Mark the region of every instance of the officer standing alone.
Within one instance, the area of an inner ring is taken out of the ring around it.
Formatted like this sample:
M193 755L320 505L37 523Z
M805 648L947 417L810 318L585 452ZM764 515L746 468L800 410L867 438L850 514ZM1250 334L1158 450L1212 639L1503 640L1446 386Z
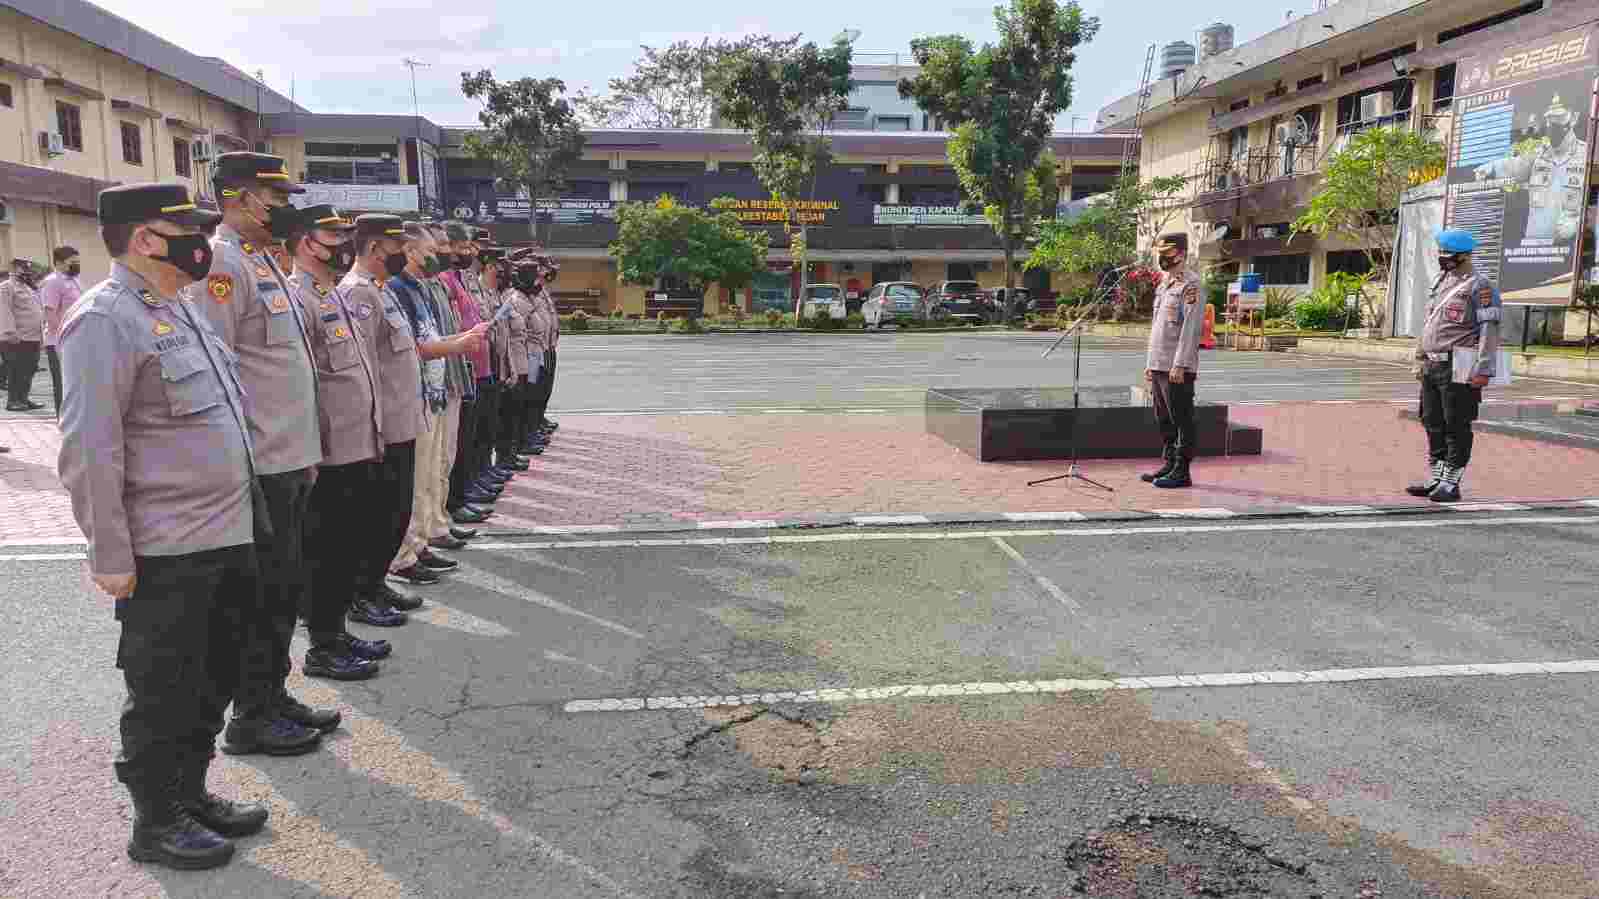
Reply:
M210 244L215 258L205 282L187 289L188 297L238 358L258 475L271 528L257 535L261 582L261 616L252 631L268 650L271 666L243 674L224 745L226 753L292 755L314 750L322 733L338 726L338 712L310 708L286 693L292 637L306 587L303 554L305 521L322 449L318 426L316 373L303 314L288 292L287 278L267 249L287 233L297 213L289 203L289 195L305 191L290 180L281 157L239 151L218 156L211 176L224 218Z
M179 291L208 275L212 254L205 233L220 217L197 208L182 185L136 184L104 190L97 199L101 232L113 263L109 278L86 293L63 324L59 345L64 382L59 471L87 545L93 583L114 599L121 635L116 657L128 690L120 718L121 748L115 772L132 796L136 813L128 853L133 859L178 868L208 868L227 863L235 849L227 837L259 832L269 815L263 806L225 801L205 791L205 777L240 670L241 630L256 609L257 577L253 527L251 442L235 358Z
M1428 440L1429 477L1406 488L1409 494L1442 503L1459 502L1463 474L1470 461L1473 444L1472 426L1480 408L1482 390L1495 375L1499 352L1502 305L1500 295L1489 279L1473 270L1471 256L1477 240L1467 231L1449 228L1436 234L1440 279L1434 284L1413 372L1421 382L1420 413ZM1473 367L1464 383L1455 381L1455 356L1463 351L1475 354Z
M1140 476L1145 481L1165 490L1191 487L1190 465L1198 449L1194 407L1200 337L1204 326L1199 277L1186 266L1186 253L1178 244L1164 239L1155 246L1158 263L1164 274L1156 293L1145 375L1151 389L1155 416L1163 438L1165 463L1159 470Z

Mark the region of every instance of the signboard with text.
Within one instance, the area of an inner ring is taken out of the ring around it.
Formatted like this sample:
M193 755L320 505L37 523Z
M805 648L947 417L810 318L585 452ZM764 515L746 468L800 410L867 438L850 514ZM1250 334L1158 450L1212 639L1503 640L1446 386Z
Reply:
M826 224L829 214L840 211L840 203L835 200L810 200L784 201L773 199L746 200L727 198L720 198L710 202L713 209L733 211L744 224L781 224L786 222L796 224Z
M494 194L484 191L474 196L456 195L451 206L451 217L480 224L503 223L528 223L531 208L536 205L540 221L564 224L584 224L615 220L618 205L615 201L580 198L542 198L533 205L525 195L505 194Z
M291 196L294 205L301 207L328 203L341 210L351 210L397 214L418 212L420 208L417 185L346 185L304 184L305 193Z
M1473 266L1496 282L1506 303L1564 305L1570 302L1577 270L1593 133L1595 77L1599 74L1599 37L1591 27L1563 32L1533 43L1459 63L1447 180L1446 227L1470 230L1479 242Z
M987 219L979 212L970 212L964 207L956 205L941 206L875 204L873 208L873 225L937 226L979 226L988 224Z

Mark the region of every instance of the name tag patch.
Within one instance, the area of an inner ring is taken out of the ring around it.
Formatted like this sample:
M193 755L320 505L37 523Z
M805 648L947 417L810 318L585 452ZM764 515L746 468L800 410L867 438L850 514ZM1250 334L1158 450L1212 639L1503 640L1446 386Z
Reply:
M156 340L156 344L157 353L164 353L189 346L191 343L189 335L185 334L178 334L171 336Z

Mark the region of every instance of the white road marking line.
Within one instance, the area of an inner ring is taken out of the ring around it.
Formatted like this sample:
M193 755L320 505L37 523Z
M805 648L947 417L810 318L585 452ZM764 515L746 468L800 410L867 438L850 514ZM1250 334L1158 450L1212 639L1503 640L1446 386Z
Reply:
M572 607L515 582L475 568L465 567L457 570L451 580L468 584L589 621L607 629L640 640L646 639L644 635L626 626Z
M931 520L925 515L861 515L851 517L851 522L856 525L863 526L908 525L923 525L930 524Z
M605 533L618 533L624 529L619 525L603 525L537 526L531 529L534 533L545 534L582 534Z
M1031 565L1021 554L1002 538L993 536L992 542L1020 568L1031 577L1039 587L1075 614L1082 614L1082 606L1065 593L1061 588Z
M889 412L891 410L876 408L858 408L854 409L849 409L845 410L846 414L881 414Z
M1011 521L1021 522L1034 521L1082 521L1087 520L1087 516L1080 512L1063 511L1065 512L1016 512L1004 513L1004 519Z
M1349 515L1376 514L1377 510L1371 506L1361 505L1334 505L1330 506L1301 506L1295 507L1300 511L1313 515Z
M17 562L71 561L88 561L87 553L60 553L52 554L40 553L38 554L24 554L0 555L0 561Z
M608 677L615 677L612 673L595 665L567 655L552 650L548 650L543 653L546 660L579 666L597 674Z
M1588 499L1581 501L1581 504L1590 507L1599 507L1599 499Z
M1151 510L1152 513L1165 518L1196 518L1219 519L1235 517L1236 513L1224 508L1184 508L1180 509L1159 509Z
M957 540L986 539L997 536L1009 539L1055 537L1082 538L1148 534L1161 535L1276 531L1301 532L1357 530L1397 530L1466 527L1486 527L1519 524L1588 525L1599 524L1599 516L1536 516L1479 518L1450 517L1418 519L1354 519L1343 521L1320 519L1250 524L1232 522L1212 525L1174 525L1095 527L1019 530L909 532L843 532L809 535L777 535L741 538L688 538L652 541L651 546L698 547L729 545L771 545L809 543L858 542L865 540ZM592 540L559 542L511 542L475 544L473 548L485 550L609 549L638 548L639 540ZM1598 499L1589 504L1599 507Z
M55 546L64 547L87 547L87 542L80 537L51 538L46 537L23 540L0 540L0 548L15 547Z
M1323 684L1371 680L1399 680L1442 677L1476 677L1581 674L1599 674L1599 659L1555 662L1400 666L1292 671L1270 671L1121 677L1113 679L1080 678L1063 680L904 685L867 688L832 688L715 696L675 696L573 700L562 706L567 713L635 711L665 709L694 709L788 702L825 702L830 703L892 699L1024 694L1057 694L1122 690L1186 689L1249 686Z
M1505 512L1518 511L1528 511L1532 508L1526 505L1511 503L1482 503L1466 502L1454 504L1444 504L1445 509L1449 511L1470 512L1493 511Z
M427 605L416 611L409 613L412 620L421 620L433 625L470 634L497 638L511 636L515 636L515 632L497 623L445 605L429 600Z
M701 530L729 530L752 529L775 529L779 526L776 520L731 520L727 521L702 521L697 523L697 528Z

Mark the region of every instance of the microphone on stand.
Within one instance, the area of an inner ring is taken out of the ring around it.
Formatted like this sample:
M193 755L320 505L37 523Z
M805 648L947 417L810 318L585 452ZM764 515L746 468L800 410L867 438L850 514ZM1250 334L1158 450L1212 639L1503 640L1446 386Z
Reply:
M1128 271L1139 267L1141 263L1135 262L1108 270L1100 275L1099 281L1101 295L1093 301L1071 326L1066 329L1059 339L1043 353L1043 358L1049 357L1066 339L1074 334L1084 323L1088 315L1104 302L1111 292L1125 276ZM1119 275L1111 280L1111 275Z

